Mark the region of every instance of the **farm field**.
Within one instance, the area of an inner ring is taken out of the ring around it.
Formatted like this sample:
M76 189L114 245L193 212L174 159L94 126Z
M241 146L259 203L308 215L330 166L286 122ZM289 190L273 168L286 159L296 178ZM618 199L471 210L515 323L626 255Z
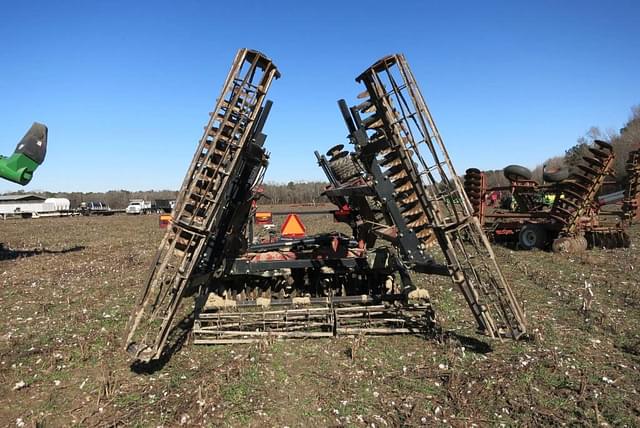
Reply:
M265 341L251 345L195 346L187 342L164 364L147 371L131 366L122 347L126 323L140 291L140 287L164 231L158 227L158 216L82 217L0 221L0 241L10 248L0 260L0 425L5 426L360 426L437 425L448 426L596 424L640 426L640 273L640 227L631 229L631 249L595 250L576 255L557 255L540 251L520 252L494 246L499 262L526 312L531 336L527 341L492 340L475 333L475 324L463 298L447 278L416 275L418 284L430 290L440 329L426 336L356 337L290 341ZM345 228L333 223L329 215L303 216L309 233Z

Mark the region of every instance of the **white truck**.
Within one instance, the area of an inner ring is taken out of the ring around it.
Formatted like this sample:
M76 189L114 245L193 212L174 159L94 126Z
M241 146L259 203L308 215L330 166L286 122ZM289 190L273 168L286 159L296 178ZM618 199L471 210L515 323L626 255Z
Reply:
M128 214L148 214L151 210L151 202L140 199L131 199L125 211Z

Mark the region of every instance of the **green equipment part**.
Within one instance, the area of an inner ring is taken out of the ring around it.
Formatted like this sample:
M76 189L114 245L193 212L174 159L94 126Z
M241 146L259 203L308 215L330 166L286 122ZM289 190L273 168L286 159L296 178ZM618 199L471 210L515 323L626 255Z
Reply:
M44 124L34 122L33 124L18 144L14 152L10 157L0 156L0 177L24 186L29 183L33 176L34 172L37 168L44 160L46 153L48 130Z

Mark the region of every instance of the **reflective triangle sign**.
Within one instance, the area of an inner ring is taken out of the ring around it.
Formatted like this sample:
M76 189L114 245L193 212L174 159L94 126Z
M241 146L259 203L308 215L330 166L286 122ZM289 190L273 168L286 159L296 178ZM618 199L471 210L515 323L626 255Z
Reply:
M281 236L287 238L303 238L306 234L306 230L304 225L300 219L297 214L289 214L286 219L282 226L281 231Z

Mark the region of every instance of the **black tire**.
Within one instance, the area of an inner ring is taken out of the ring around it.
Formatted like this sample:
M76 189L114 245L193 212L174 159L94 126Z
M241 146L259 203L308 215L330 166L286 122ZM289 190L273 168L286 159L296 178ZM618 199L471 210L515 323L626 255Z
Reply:
M555 183L560 182L567 179L569 177L569 173L568 169L558 169L560 170L549 172L545 171L543 174L543 180L546 182Z
M535 224L526 224L520 231L518 237L519 246L525 250L530 250L534 248L542 249L547 246L547 231L543 226Z
M328 163L332 171L336 178L340 183L344 183L360 175L360 172L357 167L351 156L344 156L333 160Z
M466 176L467 175L477 175L481 174L481 171L479 169L475 168L470 168L465 171Z
M531 180L532 176L532 172L527 168L523 166L517 165L510 165L505 167L503 171L504 176L509 180L512 181Z

